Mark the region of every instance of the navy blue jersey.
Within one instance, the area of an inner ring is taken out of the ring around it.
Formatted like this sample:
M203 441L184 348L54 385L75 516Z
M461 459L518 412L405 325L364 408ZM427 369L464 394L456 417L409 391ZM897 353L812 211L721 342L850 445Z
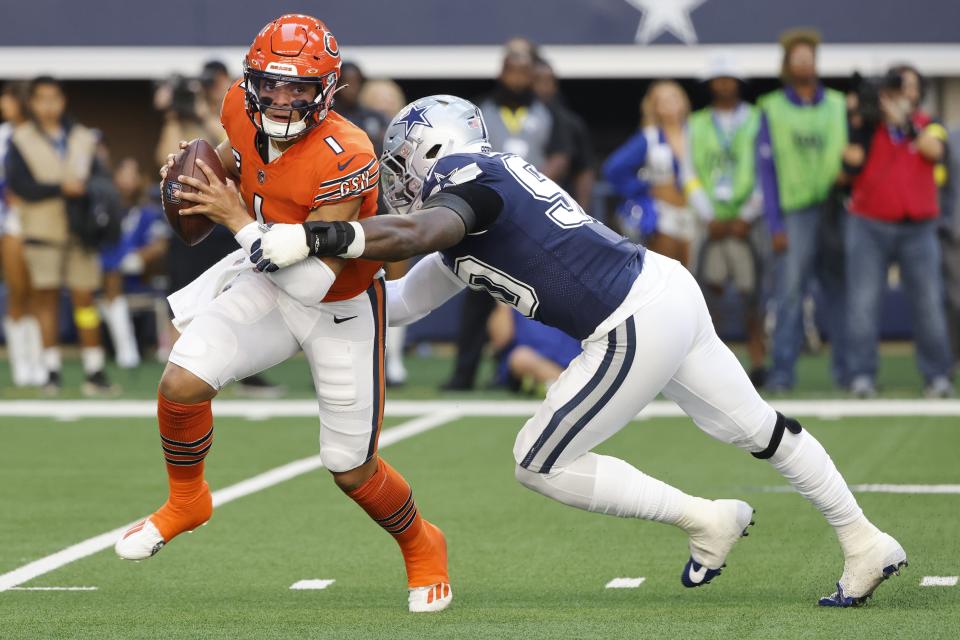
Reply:
M519 156L494 152L447 155L436 162L424 183L421 196L423 200L452 186L471 182L494 190L502 199L503 207L492 223L481 231L468 234L456 245L441 252L445 264L471 288L486 290L495 298L512 306L525 316L558 328L576 338L584 339L623 302L642 267L644 250L587 215L568 194ZM488 218L478 211L477 219Z

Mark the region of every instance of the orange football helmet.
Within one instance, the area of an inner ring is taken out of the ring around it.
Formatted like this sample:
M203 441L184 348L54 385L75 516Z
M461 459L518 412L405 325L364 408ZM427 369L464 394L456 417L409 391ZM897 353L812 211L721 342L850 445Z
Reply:
M269 137L280 139L291 139L299 136L322 122L331 107L340 71L341 60L336 39L323 22L313 17L299 14L286 14L267 24L254 39L244 60L244 82L246 111L255 126ZM312 86L316 94L311 96L306 91Z

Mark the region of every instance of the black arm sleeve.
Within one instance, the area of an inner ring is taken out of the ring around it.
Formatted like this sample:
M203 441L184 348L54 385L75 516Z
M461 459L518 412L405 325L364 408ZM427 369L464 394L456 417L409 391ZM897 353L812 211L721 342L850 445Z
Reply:
M463 184L453 185L430 197L424 203L424 208L440 206L450 209L459 215L463 221L467 234L485 231L493 225L503 209L503 200L497 192L489 187L472 182L468 182Z
M62 193L59 185L43 184L35 180L25 161L15 144L11 144L7 152L5 163L7 181L9 189L20 198L29 202L39 201L55 197L60 197Z

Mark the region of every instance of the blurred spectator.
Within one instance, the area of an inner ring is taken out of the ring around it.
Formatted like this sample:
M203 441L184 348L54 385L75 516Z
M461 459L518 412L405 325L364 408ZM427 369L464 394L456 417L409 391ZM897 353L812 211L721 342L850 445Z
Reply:
M200 82L203 92L203 98L206 104L205 114L203 114L209 127L215 129L220 126L219 121L219 116L224 98L233 82L233 79L224 63L217 60L212 60L205 63L201 71Z
M6 287L6 314L2 322L14 386L41 386L47 382L47 373L43 363L43 348L39 324L30 309L30 282L25 259L21 225L19 215L12 197L5 193L6 182L3 164L14 130L27 120L26 97L26 85L22 83L7 83L0 93L0 115L4 123L0 126L0 226L3 276Z
M570 145L559 118L552 109L538 98L534 91L534 58L532 53L521 49L506 48L500 75L493 93L477 101L485 122L492 147L496 151L515 154L523 158L548 177L561 184L567 178L570 164ZM487 320L494 307L494 299L482 292L468 289L465 293L457 342L457 354L454 372L442 388L450 390L464 390L473 388L483 349L487 341Z
M820 35L810 31L792 31L783 36L782 88L762 97L759 102L762 113L759 148L759 176L763 190L763 201L774 252L782 255L776 274L777 315L773 338L773 365L766 384L768 389L780 391L792 388L795 381L795 365L803 339L802 318L803 298L814 275L818 278L824 293L832 346L833 374L836 385L847 386L849 379L845 359L844 334L844 285L840 251L828 252L824 237L835 239L841 234L839 226L826 231L830 223L829 198L840 173L841 157L847 140L846 101L841 93L822 87L817 74L815 57Z
M100 318L92 296L102 281L97 251L80 235L67 212L71 209L89 218L93 209L82 211L92 196L87 190L93 173L97 139L91 130L70 120L66 115L66 100L60 84L51 77L40 77L30 82L29 107L33 120L15 129L6 160L8 186L20 201L19 208L25 242L25 254L44 344L44 363L49 373L46 390L57 394L62 386L58 328L60 289L65 286L70 289L76 326L80 337L83 368L86 378L82 391L89 396L114 390L104 374L105 357L100 342Z
M163 113L164 121L155 152L155 159L158 166L164 164L167 154L178 152L178 143L182 140L204 139L215 147L224 139L225 133L219 119L221 104L231 82L225 66L218 62L211 62L204 66L203 81L181 76L174 76L158 86L154 95L154 108Z
M121 198L125 214L122 221L122 234L119 242L101 250L101 261L104 272L103 300L101 307L114 347L117 364L122 368L134 368L140 364L140 353L125 293L126 289L142 289L140 279L151 267L155 268L165 260L170 232L160 207L145 202L144 193L145 182L138 163L134 158L125 158L118 163L114 171L114 181Z
M718 298L731 280L742 299L743 319L751 368L750 376L756 387L762 386L765 374L763 367L765 358L764 335L758 304L758 258L751 239L752 224L762 213L760 192L756 179L756 145L760 119L758 110L741 99L742 75L732 58L720 57L713 61L707 80L712 99L711 105L692 114L689 120L689 136L688 171L692 179L687 181L690 201L708 227L708 233L698 261L700 278L713 294L708 300Z
M366 80L359 66L351 62L344 62L341 66L341 72L334 107L335 111L366 132L372 143L378 156L382 151L383 137L389 120L385 119L383 115L362 105L360 101L360 95Z
M381 116L384 123L384 132L387 125L407 103L404 93L396 82L386 79L364 80L358 98L359 104L365 109ZM408 374L403 360L406 335L406 326L391 326L387 330L385 379L388 386L394 387L405 384ZM409 261L385 263L386 278L391 281L402 277L407 271ZM382 134L376 143L379 151L382 145Z
M559 85L553 69L549 63L542 59L537 59L534 66L534 90L538 98L552 110L565 130L565 136L570 142L570 163L567 178L561 185L586 210L590 209L595 176L592 143L588 128L584 120L577 114L566 106L563 96L559 93Z
M504 55L518 54L528 56L535 59L540 57L539 49L537 45L529 39L523 36L514 36L505 42L503 48Z
M582 352L580 342L558 329L544 325L524 316L514 309L502 303L498 303L489 320L488 327L492 346L498 354L497 382L515 391L524 391L544 395L573 359Z
M478 103L484 117L492 147L496 151L515 154L522 157L551 179L559 183L566 178L570 165L569 140L565 137L562 125L551 108L538 99L534 91L534 59L531 55L513 51L504 57L501 72L494 91Z
M852 378L851 391L859 397L875 396L878 331L881 299L890 263L898 262L904 287L912 306L918 365L929 397L946 397L954 393L949 377L951 361L943 305L940 255L937 237L938 197L933 167L943 159L946 131L918 107L918 74L903 67L894 67L881 80L878 92L879 120L865 116L862 127L851 132L851 143L844 155L845 170L854 176L846 233L847 261L849 365Z
M672 81L659 81L652 83L641 103L642 128L608 158L604 166L604 175L624 201L618 209L618 216L625 233L637 241L643 240L651 250L690 266L690 246L698 231L695 216L688 206L683 183L682 169L687 148L686 123L690 110L688 97L680 85Z
M408 103L403 91L397 83L388 79L371 79L365 81L360 92L359 101L362 106L379 113L389 122Z

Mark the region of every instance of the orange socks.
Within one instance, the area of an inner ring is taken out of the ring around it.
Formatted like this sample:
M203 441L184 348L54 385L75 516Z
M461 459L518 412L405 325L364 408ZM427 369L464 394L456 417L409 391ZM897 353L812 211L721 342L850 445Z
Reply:
M410 486L398 472L380 458L377 471L362 485L348 494L375 521L396 539L403 554L410 587L426 586L440 582L449 582L447 569L446 546L442 532L420 516Z
M213 419L210 401L194 404L181 404L169 400L158 393L158 422L169 482L169 497L166 503L150 517L166 543L182 532L194 529L209 520L212 513L212 501L208 487L204 479L204 459L212 445Z

